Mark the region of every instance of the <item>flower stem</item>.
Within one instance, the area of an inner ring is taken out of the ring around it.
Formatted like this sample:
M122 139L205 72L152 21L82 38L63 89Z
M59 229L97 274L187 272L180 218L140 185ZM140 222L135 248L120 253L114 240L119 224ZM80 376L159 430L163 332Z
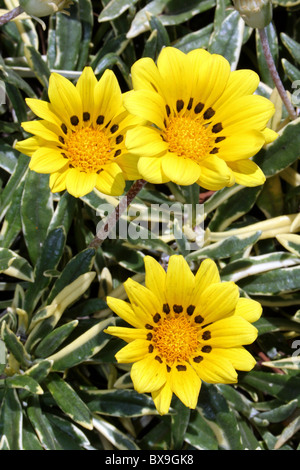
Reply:
M23 8L20 6L17 7L13 9L14 10L9 11L1 16L0 17L0 26L4 25L24 12Z
M130 204L147 182L142 179L138 179L140 180L135 181L127 193L120 201L118 205L112 213L108 217L106 223L98 232L94 238L89 245L89 248L93 248L97 249L103 242L108 236L113 227L114 227L121 216L123 214Z
M266 32L266 28L258 29L262 46L262 47L267 64L272 78L280 96L288 112L291 119L293 120L297 118L297 115L293 106L286 92L276 68L271 52L267 34Z

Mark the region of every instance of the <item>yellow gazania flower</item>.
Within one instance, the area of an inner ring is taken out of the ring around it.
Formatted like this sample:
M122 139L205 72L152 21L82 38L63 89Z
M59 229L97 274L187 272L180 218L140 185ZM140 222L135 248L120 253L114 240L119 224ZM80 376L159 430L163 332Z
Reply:
M75 87L68 79L56 73L52 73L50 77L48 94L50 103L36 99L26 99L27 104L41 120L22 123L22 127L34 136L16 144L16 149L31 157L29 168L39 173L50 173L50 187L53 193L66 190L75 197L81 197L92 191L94 187L103 193L117 196L123 193L125 185L125 180L134 180L140 177L137 171L137 157L128 154L125 145L125 134L128 128L142 121L129 114L122 105L122 94L116 78L112 71L106 70L98 82L91 67L85 67Z
M196 407L202 380L209 383L237 383L237 374L235 369L249 371L254 367L255 361L252 355L242 346L251 343L257 338L257 329L249 322L254 322L260 317L262 309L258 302L245 298L239 298L238 286L232 282L221 282L216 265L212 260L208 259L202 262L195 277L182 256L174 255L170 257L167 273L150 255L145 257L146 278L145 287L130 279L123 283L130 303L109 296L106 301L111 309L135 328L117 327L109 327L105 332L119 337L129 343L116 354L116 358L119 363L132 363L131 376L134 387L139 393L151 393L158 412L163 415L168 412L173 392L188 407L192 408Z
M220 55L212 54L202 49L194 50L186 54L175 48L167 47L160 54L156 65L151 58L141 58L132 67L133 90L124 96L124 106L132 113L149 121L152 125L136 127L128 132L126 139L127 148L133 153L139 156L138 169L144 179L155 184L171 181L181 185L188 185L196 183L209 190L217 190L236 183L248 186L256 186L264 183L266 177L255 163L249 159L257 153L265 143L270 142L276 138L277 134L265 126L274 112L274 105L266 98L253 94L259 83L259 76L251 70L240 70L231 72L229 62Z

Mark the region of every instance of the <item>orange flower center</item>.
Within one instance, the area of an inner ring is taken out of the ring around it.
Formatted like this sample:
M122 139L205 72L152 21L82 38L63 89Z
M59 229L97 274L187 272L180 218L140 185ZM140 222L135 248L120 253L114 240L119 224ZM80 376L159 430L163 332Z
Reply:
M104 132L90 127L86 127L72 133L66 143L66 155L71 165L87 173L93 173L99 171L103 165L113 158L113 152L112 154L110 143L108 138Z
M206 128L201 122L188 117L176 117L171 119L169 124L164 134L165 140L169 142L169 150L179 156L191 159L197 162L206 158L211 148L211 140Z
M192 325L185 317L179 317L177 318L167 319L158 326L153 339L157 349L162 357L163 358L168 361L168 363L172 364L176 361L187 361L197 348L198 340L197 342L198 331L196 327Z

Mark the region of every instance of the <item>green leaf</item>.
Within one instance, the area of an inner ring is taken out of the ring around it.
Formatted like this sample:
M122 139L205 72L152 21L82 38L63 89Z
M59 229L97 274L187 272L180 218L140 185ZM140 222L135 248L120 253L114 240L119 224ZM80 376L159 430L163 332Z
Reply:
M66 16L65 14L59 13L56 14L56 29L55 33L56 53L56 59L54 65L54 69L67 70L76 70L81 42L82 36L82 26L78 16L78 4L73 4L73 6L69 9L70 15Z
M125 0L111 0L103 9L98 17L98 21L101 22L111 21L112 20L119 17L123 13L136 3L137 3L137 0L131 0L133 1Z
M216 436L218 443L220 449L227 450L242 450L241 439L237 422L235 415L233 414L226 401L215 385L203 384L199 399L198 406L200 408L202 417L203 417Z
M38 398L34 397L29 400L28 399L27 415L32 426L42 446L46 450L63 450L60 444L57 440L53 431L52 426L48 419L46 417L40 406Z
M252 371L242 376L241 376L239 381L241 385L246 385L250 386L254 390L263 392L264 394L272 396L284 401L288 402L292 400L297 400L299 407L300 399L300 377L280 374L257 371Z
M300 80L300 71L297 67L292 64L287 60L283 58L282 61L282 65L284 70L290 81L292 81L292 82ZM299 105L299 101L297 103L297 101L294 103ZM298 95L299 93L296 94L298 99L299 100ZM298 83L296 83L297 89L298 87ZM293 94L292 97L292 101L294 101L293 98Z
M26 367L28 367L31 363L31 359L20 340L10 329L4 321L1 330L2 338L5 343L7 348L19 363Z
M10 450L23 450L22 439L22 423L23 419L21 403L20 403L16 389L6 388L4 396L1 404L0 413L0 436L5 435L7 444Z
M79 17L81 21L82 33L81 44L80 48L78 61L77 65L77 69L81 70L87 65L89 56L91 41L92 41L93 23L93 5L91 0L78 0Z
M250 276L241 280L238 285L250 295L268 295L288 293L300 289L300 266L295 266L293 267L276 269L256 276Z
M110 442L119 450L140 450L138 446L136 445L134 441L116 427L110 423L99 417L94 416L93 421L94 426L97 431L102 435Z
M172 407L177 413L171 415L171 425L172 447L174 449L181 449L186 438L186 433L188 425L189 425L191 410L184 405L179 399L175 399L172 403Z
M207 48L208 46L210 37L213 30L213 25L212 23L199 30L185 35L173 43L172 46L177 48L186 53L190 52L192 50L199 48Z
M198 407L195 412L192 412L191 416L184 438L187 443L191 445L198 450L218 450L218 442L214 432L202 415L201 411Z
M73 423L68 420L62 418L50 413L46 413L46 416L52 425L52 428L57 439L61 443L63 450L94 450L84 433Z
M292 164L297 160L299 156L300 134L300 118L298 118L291 122L279 133L279 137L265 149L262 149L254 159L255 161L267 177L273 176Z
M93 413L121 417L136 417L146 415L156 415L157 413L153 400L147 395L138 393L134 390L91 390L87 395L86 401L89 408Z
M251 235L235 236L230 236L228 231L228 238L212 244L197 251L193 252L186 256L187 261L197 260L208 257L214 259L227 258L231 256L241 252L253 244L260 238L261 232L259 231Z
M20 232L22 228L22 225L20 212L21 200L24 186L24 182L21 182L14 192L11 197L11 202L7 211L4 223L3 223L0 235L0 244L5 248L9 248L13 243L17 236Z
M1 376L6 366L6 349L5 344L0 338L0 374Z
M79 364L96 354L107 344L110 339L109 335L102 331L110 325L114 323L114 318L109 318L111 319L103 320L89 329L72 342L56 353L47 359L53 361L53 370L56 371L65 371L64 370Z
M0 271L7 275L31 282L33 282L34 278L33 270L31 266L26 259L23 258L16 253L11 250L7 248L0 248Z
M300 258L288 253L278 251L270 254L242 258L234 261L228 264L222 269L221 274L222 280L236 282L251 275L258 274L265 272L269 272L277 269L300 265Z
M29 63L37 78L39 80L43 87L48 88L49 84L50 71L47 64L46 63L37 49L31 46L27 47L29 58L30 56Z
M11 148L7 146L4 148L0 149L0 162L2 162L5 169L8 170L12 167L11 173L12 174L9 180L6 184L0 196L0 219L2 219L10 206L12 201L11 200L12 196L15 192L24 178L27 171L29 158L22 154L19 157L15 166L13 165L16 154Z
M239 60L243 39L245 23L237 11L233 11L224 19L221 25L212 35L210 40L210 44L208 49L210 53L215 53L220 54L226 58L231 65L231 70L235 70Z
M79 424L85 428L91 430L93 427L91 416L91 414L88 408L74 390L65 380L61 378L56 374L52 374L46 379L47 387L57 404L66 415Z
M49 231L49 233L43 243L39 257L36 264L35 273L35 282L31 284L26 293L25 299L24 310L26 310L28 314L31 314L36 305L43 293L44 289L48 286L51 281L51 278L44 275L45 271L52 269L56 269L63 253L65 242L65 233L62 227Z
M53 212L52 197L49 186L49 176L47 175L37 173L33 171L29 171L26 177L21 206L21 214L24 237L30 258L33 264L36 264L37 260L41 254L44 241L46 236Z
M38 357L44 357L55 352L58 348L68 337L76 327L78 324L78 320L74 320L63 325L57 328L42 339L35 351L35 355Z
M251 188L244 188L240 191L227 199L226 201L219 205L212 218L209 224L209 230L214 231L223 231L228 228L231 224L245 214L249 212L254 205L258 196L262 190L262 186Z
M16 376L9 377L5 379L5 385L9 388L18 388L24 389L29 392L33 394L43 394L43 391L39 384L31 377L27 375L14 375Z
M280 37L283 43L291 55L298 64L300 64L300 43L299 43L291 38L286 34L281 32Z
M281 235L277 235L277 237L276 237L280 244L290 252L294 254L299 257L300 255L300 236L295 234L283 234Z

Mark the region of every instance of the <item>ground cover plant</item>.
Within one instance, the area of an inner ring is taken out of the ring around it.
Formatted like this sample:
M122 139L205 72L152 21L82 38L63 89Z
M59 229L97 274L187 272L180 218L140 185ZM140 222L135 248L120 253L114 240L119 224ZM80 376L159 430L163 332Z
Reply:
M67 1L30 0L1 0L0 33L0 293L0 450L293 450L299 449L300 343L300 178L298 162L300 151L300 62L300 0L236 0L151 0L81 0Z

